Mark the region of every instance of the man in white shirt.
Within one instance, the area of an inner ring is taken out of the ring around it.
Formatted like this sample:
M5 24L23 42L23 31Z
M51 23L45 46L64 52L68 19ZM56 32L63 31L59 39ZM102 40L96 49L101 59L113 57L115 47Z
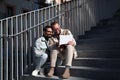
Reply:
M41 68L46 62L48 58L48 54L50 54L45 51L48 49L48 41L49 39L52 35L52 30L51 26L45 26L43 30L43 36L42 36L35 41L34 51L35 55L35 62L36 66L34 71L32 72L32 76L38 76L39 71L42 76L44 74L40 72L43 72L41 71L42 69Z

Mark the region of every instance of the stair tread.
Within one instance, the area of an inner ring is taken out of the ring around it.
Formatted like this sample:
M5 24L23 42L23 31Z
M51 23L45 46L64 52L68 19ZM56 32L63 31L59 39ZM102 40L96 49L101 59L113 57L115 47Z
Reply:
M118 58L78 58L74 59L74 61L72 63L73 66L81 66L94 67L106 69L106 68L111 69L119 69L120 65L119 62L120 64L120 59Z
M77 43L86 42L86 43L89 42L120 42L120 37L112 37L114 38L108 37L109 38L106 37L104 38L96 38L84 39L76 40L79 42Z
M78 56L78 57L85 58L83 57L90 58L120 58L120 54L117 53L120 53L120 50L77 50Z
M59 78L57 77L50 78L48 77L43 77L39 76L35 77L27 74L25 74L22 76L22 80L59 80Z
M92 67L80 66L71 66L71 69L75 69L80 70L80 69L85 70L89 70L98 71L105 72L103 71L107 72L105 71L114 72L120 72L120 69L115 69L103 68ZM64 66L57 66L60 68L64 68Z
M64 80L93 80L91 79L79 77L71 77L68 79L61 79Z
M118 35L116 35L112 36L114 35L102 36L91 36L81 35L80 34L79 39L94 39L98 38L96 39L107 38L120 38L120 36Z
M102 38L106 37L117 36L120 37L119 35L120 35L120 33L118 34L119 33L116 33L112 34L93 34L85 35L86 38L90 38L97 37L104 37Z
M93 67L79 66L71 66L70 72L71 74L71 76L84 77L86 78L98 80L98 79L103 80L101 79L107 80L111 80L112 77L112 80L116 80L116 78L120 78L119 76L120 72L120 69L113 69L103 68ZM58 74L62 74L64 71L65 66L59 66L57 70L58 72Z
M69 76L71 77L67 79L63 79L57 76L49 77L41 77L37 76L39 77L34 77L29 75L25 75L24 73L23 78L23 80L27 79L25 80L39 80L37 79L42 80L93 80L91 79L80 77L79 77ZM25 79L24 79L24 78L25 78Z
M89 49L89 50L93 49L96 50L94 49L103 50L111 50L109 49L114 50L119 50L120 48L120 42L115 42L117 43L81 43L81 44L76 46L76 49L80 50Z
M75 60L82 59L87 60L85 59L90 60L120 60L120 58L81 58L77 57L79 58L75 58Z
M82 50L78 49L77 52L119 52L120 50Z
M94 43L91 42L87 43L81 43L78 45L76 46L84 46L88 45L86 46L97 45L116 45L114 46L119 45L120 45L120 42L112 42L106 43L108 42L98 43Z

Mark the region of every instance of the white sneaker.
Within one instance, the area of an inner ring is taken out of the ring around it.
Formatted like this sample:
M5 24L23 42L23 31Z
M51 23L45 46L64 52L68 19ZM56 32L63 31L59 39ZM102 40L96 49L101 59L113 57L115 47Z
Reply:
M32 72L32 76L37 76L39 71L40 70L36 70L36 69Z
M44 70L45 69L41 68L40 73L40 75L44 75Z

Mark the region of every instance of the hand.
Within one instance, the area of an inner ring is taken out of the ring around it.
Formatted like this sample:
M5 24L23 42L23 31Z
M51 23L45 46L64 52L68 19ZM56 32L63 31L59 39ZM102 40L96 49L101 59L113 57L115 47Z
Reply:
M74 45L74 41L72 41L74 40L70 41L69 40L68 45L72 45L73 46Z
M59 46L59 43L57 38L54 38L54 44L58 46Z
M63 51L66 47L66 45L60 45L59 47L60 51Z

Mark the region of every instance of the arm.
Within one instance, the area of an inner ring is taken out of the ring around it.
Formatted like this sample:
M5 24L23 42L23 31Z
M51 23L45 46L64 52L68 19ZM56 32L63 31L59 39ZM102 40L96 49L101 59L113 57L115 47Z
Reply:
M47 48L45 42L43 42L42 43L41 38L40 38L36 40L35 43L34 49L35 55L40 55L45 52L46 48Z

